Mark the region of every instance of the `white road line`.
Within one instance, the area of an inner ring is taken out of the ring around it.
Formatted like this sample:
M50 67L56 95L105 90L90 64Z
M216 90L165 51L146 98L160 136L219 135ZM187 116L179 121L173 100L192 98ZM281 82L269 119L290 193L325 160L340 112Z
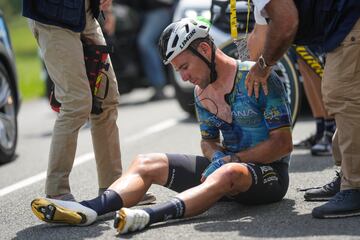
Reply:
M154 125L137 134L136 134L124 139L124 142L127 143L135 142L145 137L167 129L172 127L176 125L181 121L185 119L185 116L177 119L169 119ZM46 177L46 171L45 171L38 174L23 180L4 188L0 189L0 197L4 196L15 191L23 188L45 179ZM94 159L94 153L90 152L75 158L74 167L82 164Z

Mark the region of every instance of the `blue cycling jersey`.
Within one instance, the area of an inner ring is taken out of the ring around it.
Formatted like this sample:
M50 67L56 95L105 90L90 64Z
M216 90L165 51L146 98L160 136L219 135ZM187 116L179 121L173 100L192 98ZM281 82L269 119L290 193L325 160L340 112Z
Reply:
M203 106L201 102L201 95L199 98L195 93L195 103L198 120L200 124L201 135L203 139L218 139L221 133L223 139L222 142L226 154L233 154L247 149L253 147L269 138L269 132L275 129L291 126L291 113L289 104L283 84L277 75L273 71L268 80L268 88L269 92L266 97L261 90L258 101L254 96L248 96L245 86L245 82L246 76L254 62L245 62L237 61L238 68L233 88L229 94L225 95L225 100L231 106L232 123L228 123L207 110ZM289 162L289 156L279 159L279 161Z

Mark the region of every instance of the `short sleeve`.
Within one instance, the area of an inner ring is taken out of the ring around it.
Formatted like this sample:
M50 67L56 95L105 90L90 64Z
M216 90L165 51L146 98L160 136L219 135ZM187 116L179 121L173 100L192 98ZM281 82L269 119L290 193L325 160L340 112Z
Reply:
M273 130L278 128L287 127L291 126L291 112L290 107L283 84L276 74L272 73L268 80L268 86L269 92L267 96L262 93L260 97L260 101L263 109L264 109L264 117L266 126L269 130Z
M268 16L265 9L264 9L266 5L271 1L269 0L253 0L254 7L258 13L262 18L264 18L268 17ZM261 23L256 22L256 23L261 24ZM254 11L255 13L255 10Z
M210 120L214 116L203 107L199 102L198 98L196 96L195 99L195 106L198 122L199 122L202 139L218 139L219 137L219 129L212 124Z
M267 25L267 23L266 19L262 16L261 15L261 14L258 8L255 5L254 12L254 16L256 24L263 25Z

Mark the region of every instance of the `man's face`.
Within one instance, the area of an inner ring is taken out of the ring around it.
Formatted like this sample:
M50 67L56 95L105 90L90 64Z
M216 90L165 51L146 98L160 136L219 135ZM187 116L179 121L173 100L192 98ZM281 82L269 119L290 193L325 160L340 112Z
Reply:
M210 82L209 75L210 77L210 71L207 65L199 57L195 55L189 50L185 50L177 56L171 61L172 66L174 67L175 71L179 72L183 80L184 81L188 81L195 85L199 86L202 89L206 88Z

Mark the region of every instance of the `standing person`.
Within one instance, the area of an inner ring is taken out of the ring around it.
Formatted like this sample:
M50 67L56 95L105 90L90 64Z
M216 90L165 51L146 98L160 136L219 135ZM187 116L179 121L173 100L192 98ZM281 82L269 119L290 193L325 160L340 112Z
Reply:
M335 131L336 127L334 118L328 115L321 97L321 79L307 64L304 60L298 57L296 61L297 61L301 75L303 78L303 82L304 90L314 118L316 123L316 129L314 134L307 138L301 141L294 141L294 148L301 148L310 149L313 156L332 156L332 137ZM255 12L254 15L256 23L255 23L253 31L249 35L248 47L251 61L257 61L263 51L264 40L266 39L267 24L266 20L259 16L259 12Z
M322 187L315 193L334 196L327 203L313 209L312 215L317 218L325 218L344 217L360 215L360 100L358 92L360 88L360 42L360 1L356 0L321 1L253 0L256 12L268 21L268 30L265 38L263 51L257 62L251 69L246 80L246 84L249 96L254 92L258 98L260 86L267 95L267 78L271 71L271 67L284 53L293 42L302 45L312 45L321 48L327 55L322 86L322 93L325 107L329 114L335 118L337 128L333 138L333 153L335 164L341 166L341 186L340 191L336 191L334 183L325 185L332 188Z
M143 16L142 22L137 41L139 51L145 75L150 84L154 88L154 93L150 100L151 101L160 100L166 97L163 91L167 81L166 78L166 74L164 70L158 50L157 45L158 40L161 33L164 29L171 21L174 7L176 0L146 0L142 1L140 11Z
M310 149L313 156L332 156L332 138L336 128L336 126L334 118L328 114L325 108L322 98L321 89L322 81L321 77L316 74L307 64L303 59L298 58L297 61L299 68L299 70L303 78L303 83L305 94L311 109L312 115L315 120L316 126L314 134L307 138L297 143L294 143L294 147Z
M117 110L119 94L117 90L117 83L109 57L107 61L110 65L107 73L109 80L109 87L108 94L102 103L102 114L91 114L92 106L92 95L85 67L83 45L84 43L92 45L106 45L102 32L96 19L100 11L111 9L112 0L81 0L74 2L70 5L65 1L27 0L23 0L23 16L30 18L30 26L41 50L43 58L50 76L54 83L56 97L61 106L54 126L50 151L45 190L46 196L50 198L66 200L74 200L69 184L69 177L74 161L77 144L78 131L90 117L92 138L98 175L99 194L108 188L110 184L121 176L122 170L118 128L116 122L118 114Z
M284 87L275 73L269 76L269 93L266 98L262 93L258 101L253 97L247 96L244 81L249 69L255 62L243 62L235 60L216 48L208 33L209 27L207 22L186 18L167 26L161 35L159 45L165 64L171 63L174 68L182 77L184 81L188 81L196 86L194 93L202 138L201 145L203 156L197 156L182 154L170 154L156 153L137 156L126 173L108 188L106 197L76 203L40 198L33 200L31 204L34 214L41 220L52 223L63 223L84 225L93 223L98 215L121 208L116 217L114 225L121 234L142 229L155 223L172 219L195 216L204 212L225 196L230 200L249 205L266 204L282 200L286 193L289 185L288 167L292 148L290 111ZM173 199L163 204L149 208L135 210L127 208L135 205L152 184L157 184L171 189L179 193ZM223 141L220 140L220 133L223 137Z

